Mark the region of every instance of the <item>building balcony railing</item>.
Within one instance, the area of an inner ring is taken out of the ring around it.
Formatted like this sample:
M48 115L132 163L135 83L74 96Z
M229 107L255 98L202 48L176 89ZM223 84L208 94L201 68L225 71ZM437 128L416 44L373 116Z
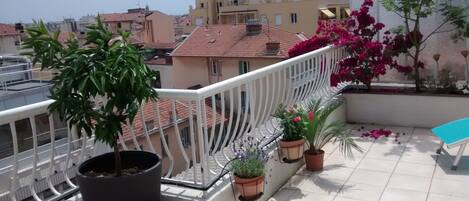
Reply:
M163 157L163 184L207 191L228 172L223 167L233 158L230 148L234 141L248 134L256 136L266 146L277 140L280 134L276 121L272 115L279 104L288 105L300 104L312 98L325 98L334 96L342 87L330 87L330 75L338 70L337 61L345 56L344 50L329 46L298 57L280 62L206 87L196 90L170 89L156 89L159 94L159 101L145 103L133 124L126 124L120 140L120 147L124 150L129 149L144 150L156 153ZM78 188L74 180L76 168L82 161L110 150L106 145L94 144L94 138L79 134L75 126L60 122L55 114L45 115L48 111L47 107L53 100L38 103L0 112L0 143L8 142L11 150L0 156L0 200L57 200L77 192Z

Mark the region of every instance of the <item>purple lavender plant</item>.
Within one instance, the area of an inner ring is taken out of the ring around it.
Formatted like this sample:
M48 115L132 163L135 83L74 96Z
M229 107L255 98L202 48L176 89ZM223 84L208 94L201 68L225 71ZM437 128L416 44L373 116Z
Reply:
M260 140L257 139L252 136L247 136L241 139L240 139L237 147L237 143L233 143L232 148L235 158L233 161L231 166L233 171L236 176L244 178L252 178L264 175L265 165L269 158L266 148L261 146Z

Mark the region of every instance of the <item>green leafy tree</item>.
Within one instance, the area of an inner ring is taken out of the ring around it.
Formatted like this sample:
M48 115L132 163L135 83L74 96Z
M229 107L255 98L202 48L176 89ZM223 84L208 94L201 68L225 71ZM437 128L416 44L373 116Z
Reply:
M122 172L122 167L117 139L123 131L122 127L128 119L132 123L143 101L157 100L157 94L151 85L151 81L157 77L145 64L140 50L128 42L129 32L121 32L116 36L106 29L98 15L97 24L89 26L86 33L86 42L82 47L74 37L62 44L58 39L59 33L50 33L42 21L27 29L28 38L24 42L24 48L30 48L34 51L28 53L33 59L34 63L38 62L42 63L42 69L50 69L60 72L53 80L50 99L56 100L49 107L50 112L57 112L62 120L70 122L70 125L76 125L79 132L83 131L89 136L94 132L96 140L109 145L114 149L115 157L115 175L120 176ZM104 103L96 106L94 99L102 98Z
M423 64L419 59L427 41L434 35L439 33L452 32L452 36L454 39L458 39L469 34L469 24L467 21L467 15L466 11L468 7L460 6L455 5L452 0L444 0L440 1L434 0L382 0L384 7L389 11L394 13L403 19L404 26L403 24L402 30L407 40L406 49L408 49L407 54L412 60L412 65L416 88L417 93L421 91L420 68L423 68ZM432 30L425 36L421 33L422 20L434 14L443 17L442 21ZM452 28L448 29L445 25L452 24Z

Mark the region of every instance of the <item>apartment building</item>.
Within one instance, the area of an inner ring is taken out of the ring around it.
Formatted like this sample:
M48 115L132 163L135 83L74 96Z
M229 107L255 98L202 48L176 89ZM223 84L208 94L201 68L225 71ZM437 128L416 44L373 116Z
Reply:
M173 64L173 82L174 88L193 88L199 86L205 86L252 71L278 62L288 58L288 48L307 38L302 34L298 34L286 31L274 26L263 25L258 23L247 23L249 24L227 25L212 25L201 27L197 27L185 41L172 52Z
M19 34L16 31L15 26L0 23L0 55L3 54L14 54L18 53L19 38Z
M257 19L263 24L267 24L278 27L282 29L297 33L302 32L309 36L315 33L318 20L342 19L347 18L350 13L348 0L196 0L195 8L190 8L189 14L191 18L192 27L216 24L234 24L245 23L251 19Z
M130 9L125 13L115 13L101 14L101 18L109 30L114 33L118 33L118 30L128 31L132 33L132 39L137 43L173 43L175 40L175 36L173 22L173 17L158 11L152 11L147 8L139 8L135 9Z

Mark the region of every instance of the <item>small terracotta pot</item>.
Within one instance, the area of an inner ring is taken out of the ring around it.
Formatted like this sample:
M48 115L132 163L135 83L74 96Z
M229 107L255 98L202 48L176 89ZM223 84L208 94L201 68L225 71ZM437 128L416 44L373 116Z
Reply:
M241 195L242 198L248 200L253 199L260 195L264 190L264 183L265 177L261 176L253 178L242 178L235 175L234 177L236 189Z
M305 157L306 169L310 171L319 171L323 169L324 155L324 151L322 150L318 151L320 152L319 154L311 153L308 149L304 154Z
M304 139L299 139L301 140L291 141L287 141L281 140L279 143L279 145L282 151L283 156L285 157L285 161L295 161L302 158L303 156L304 150L304 146L305 142Z

